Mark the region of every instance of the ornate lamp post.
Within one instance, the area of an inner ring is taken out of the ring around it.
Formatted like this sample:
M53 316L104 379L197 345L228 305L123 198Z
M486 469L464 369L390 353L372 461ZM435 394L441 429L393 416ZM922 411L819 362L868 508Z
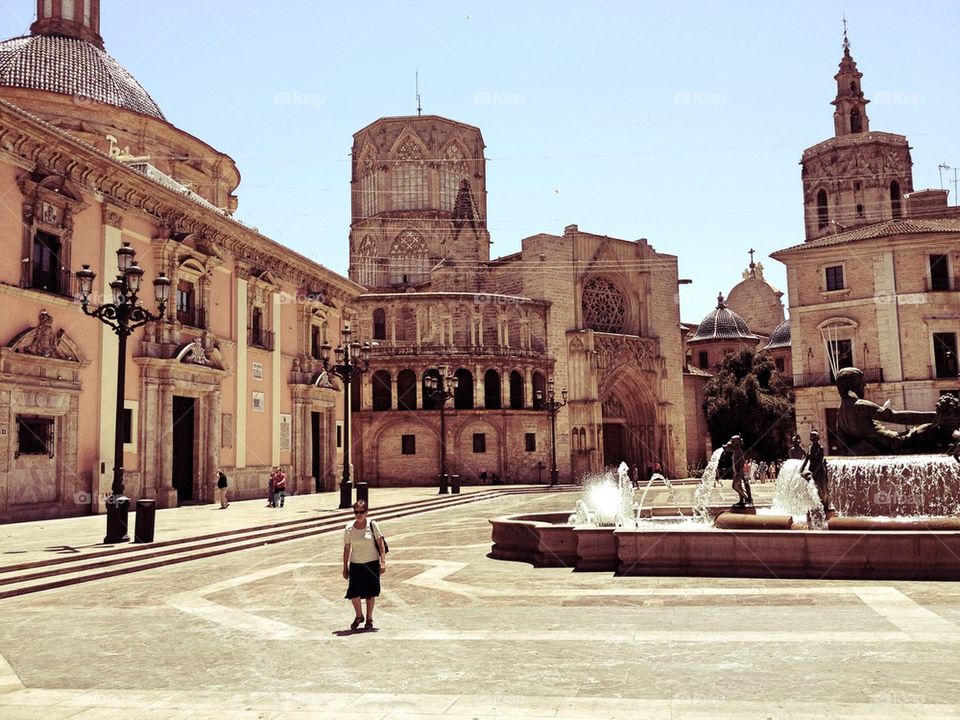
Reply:
M371 357L371 346L369 342L360 343L356 341L350 342L351 331L349 326L345 325L342 331L342 342L334 349L336 364L330 365L331 344L325 341L320 349L321 357L325 370L341 378L344 384L344 428L343 469L340 487L340 510L352 507L351 462L351 440L350 429L351 407L351 384L354 374L361 374L368 370Z
M440 463L439 494L447 494L449 477L447 466L447 457L445 419L445 409L447 401L454 397L458 384L458 379L453 375L449 373L449 368L441 365L439 376L429 375L423 380L434 403L439 403L440 409Z
M548 383L547 399L544 402L542 391L536 391L536 399L542 402L542 407L549 413L551 424L551 458L550 485L553 486L557 484L559 475L556 457L556 415L558 410L567 404L567 399L568 393L566 388L561 390L562 401L556 401L555 396L554 381L552 377Z
M110 284L113 297L113 303L103 303L91 310L89 304L96 275L86 263L76 273L81 299L81 306L85 314L97 318L110 327L118 336L118 357L116 395L114 469L111 495L107 500L107 532L103 543L117 543L129 540L127 533L127 513L130 500L124 496L123 477L123 454L124 394L127 338L139 327L163 317L170 290L170 280L161 272L153 282L158 312L153 314L141 306L138 296L141 287L144 271L135 260L135 251L127 241L117 250L118 276Z

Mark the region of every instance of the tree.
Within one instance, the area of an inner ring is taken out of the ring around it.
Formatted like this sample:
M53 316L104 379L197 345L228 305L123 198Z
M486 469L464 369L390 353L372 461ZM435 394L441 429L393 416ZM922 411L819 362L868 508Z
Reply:
M718 372L706 385L703 409L713 445L718 448L736 434L742 435L745 450L755 459L769 461L786 457L790 440L795 431L794 395L779 375L773 361L766 352L756 353L745 348L738 353L725 356Z

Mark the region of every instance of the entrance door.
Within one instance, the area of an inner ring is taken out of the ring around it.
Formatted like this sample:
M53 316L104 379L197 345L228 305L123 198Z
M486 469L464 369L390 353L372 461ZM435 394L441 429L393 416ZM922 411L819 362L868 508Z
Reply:
M620 423L603 423L603 435L604 465L616 467L624 460L624 439L623 434L624 426Z
M315 481L315 492L322 492L321 475L321 456L320 433L321 416L319 412L315 411L311 413L311 437L312 459L311 473Z
M177 491L178 504L182 504L193 500L195 432L195 398L174 396L173 401L173 430L172 434L173 444L172 484Z

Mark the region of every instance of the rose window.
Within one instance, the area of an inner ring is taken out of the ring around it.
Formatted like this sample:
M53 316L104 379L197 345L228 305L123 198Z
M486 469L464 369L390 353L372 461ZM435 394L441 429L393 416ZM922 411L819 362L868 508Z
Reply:
M584 287L582 295L582 306L583 318L585 326L598 332L617 333L622 333L625 317L625 305L623 296L611 281L602 277L591 279Z

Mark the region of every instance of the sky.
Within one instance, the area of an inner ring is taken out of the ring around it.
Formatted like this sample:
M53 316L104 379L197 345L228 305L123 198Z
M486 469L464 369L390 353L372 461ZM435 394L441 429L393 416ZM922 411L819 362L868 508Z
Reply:
M804 241L799 160L804 149L833 136L832 105L846 15L853 54L863 78L871 129L907 135L913 149L914 189L946 186L954 204L954 167L960 167L960 31L960 4L947 1L915 4L850 1L752 3L585 1L455 1L165 0L161 2L101 0L101 30L108 51L142 83L172 123L234 158L242 175L237 218L279 242L344 275L348 269L351 135L379 117L415 114L417 74L423 111L480 127L486 144L488 213L492 258L516 252L523 238L541 232L561 235L565 226L628 240L644 238L659 252L678 256L680 277L693 280L680 291L682 321L698 322L741 278L753 247L770 283L787 293L784 268L767 255ZM0 13L0 37L24 35L35 16L35 0L4 0Z

